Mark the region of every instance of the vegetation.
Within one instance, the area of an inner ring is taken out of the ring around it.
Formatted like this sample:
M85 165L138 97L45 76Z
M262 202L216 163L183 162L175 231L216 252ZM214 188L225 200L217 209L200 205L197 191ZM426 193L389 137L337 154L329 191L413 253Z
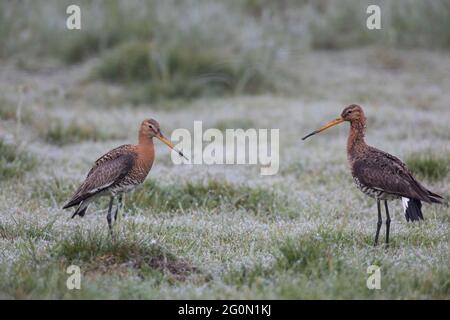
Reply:
M62 258L71 264L82 265L87 265L87 269L91 271L106 271L111 268L123 269L135 268L141 277L148 276L155 276L154 271L166 271L180 280L196 270L186 262L179 259L162 247L151 243L151 239L132 237L132 239L122 239L122 241L112 241L110 237L103 233L95 233L85 234L80 232L75 234L72 238L67 238L54 247L53 254L57 257ZM122 266L126 263L126 268Z
M94 71L94 77L108 81L126 84L133 84L134 102L139 103L155 100L162 97L171 98L190 98L202 95L222 95L228 93L255 93L271 89L270 79L247 59L242 61L234 61L216 50L202 48L178 47L171 48L163 52L155 45L139 42L131 42L120 46L105 55Z
M108 133L97 127L93 123L73 121L65 125L60 121L56 120L43 127L41 123L37 125L40 136L49 143L59 145L71 144L89 140L92 141L102 141L110 139L115 139L124 138L120 134Z
M220 120L219 121L215 123L213 127L218 129L224 132L228 129L240 129L247 130L251 128L255 128L258 127L255 122L252 119L239 117L241 118L226 119Z
M431 152L425 152L427 151L410 154L406 159L406 163L408 167L415 174L420 177L433 181L441 180L447 178L450 171L450 154L446 153L442 154L435 154Z
M205 9L199 11L199 16L188 14L191 4L148 0L144 4L131 1L125 4L117 0L95 3L83 2L83 20L87 21L81 31L67 32L64 27L66 1L51 1L44 4L5 3L1 5L0 18L3 27L0 36L4 44L0 55L7 57L16 54L21 63L31 59L25 56L27 52L58 60L68 64L79 63L91 57L101 57L92 77L127 86L127 100L134 104L153 102L161 99L190 98L201 96L220 96L234 94L254 94L279 91L290 92L292 85L298 85L298 79L293 79L278 66L277 49L293 52L307 48L318 49L343 49L377 43L386 46L437 48L449 49L450 38L445 31L450 29L448 3L444 0L433 1L432 6L426 1L404 1L397 3L383 3L383 28L379 31L371 31L365 28L366 10L369 1L346 0L342 2L324 1L317 3L306 1L285 1L281 4L271 4L266 1L245 1L241 4L235 4L224 1L206 1L198 5ZM31 10L35 14L21 24L12 18L25 15ZM52 26L46 23L49 14L55 15L55 10L60 13ZM17 30L29 32L22 38L16 39ZM299 35L299 20L304 31ZM290 14L303 19L291 19ZM209 27L205 28L202 23L208 23Z
M448 0L374 1L382 6L382 29L369 32L365 29L366 1L255 0L141 1L78 1L82 9L82 31L65 30L66 6L73 1L0 1L0 56L2 68L0 79L0 290L0 298L21 299L448 299L450 292L450 221L447 206L423 204L424 222L406 223L399 200L391 202L391 246L372 247L377 220L376 202L356 189L349 172L345 152L347 124L330 129L304 142L299 138L337 116L348 103L362 103L367 117L367 142L402 158L421 182L435 192L449 199L450 77ZM157 119L168 138L174 128L186 128L191 131L194 120L204 120L204 126L225 129L274 128L280 131L280 171L272 176L260 176L260 165L174 165L167 147L155 139L156 160L146 182L124 197L124 206L114 226L114 238L109 235L106 219L108 197L95 200L84 217L70 218L74 209L61 208L84 178L94 160L118 144L135 142L139 122L148 117ZM369 290L366 285L369 265L381 267L381 290ZM67 290L68 266L80 266L81 290ZM21 119L17 119L17 106L21 105ZM381 229L380 240L384 238L385 227Z
M293 210L293 202L291 207L287 198L281 195L266 189L258 187L253 188L243 185L236 186L232 184L215 180L210 180L206 182L192 182L180 183L163 186L158 183L154 180L149 180L143 186L133 193L129 200L134 206L150 208L156 212L163 212L178 211L182 212L201 209L206 210L237 210L242 209L257 215L276 215L291 214Z
M0 119L5 120L15 119L16 117L16 106L10 101L6 98L2 96L1 98L0 96Z
M21 176L29 171L35 167L36 163L36 159L31 155L27 152L19 149L16 145L4 142L3 140L0 140L0 180L12 178Z

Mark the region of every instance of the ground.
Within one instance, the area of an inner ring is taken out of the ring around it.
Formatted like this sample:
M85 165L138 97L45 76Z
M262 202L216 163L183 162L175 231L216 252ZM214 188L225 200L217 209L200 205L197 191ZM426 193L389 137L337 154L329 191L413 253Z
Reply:
M115 106L113 102L122 92L116 86L86 79L92 60L65 68L24 71L11 62L0 66L0 91L4 100L0 132L6 141L19 141L18 154L23 165L0 180L0 298L124 298L169 299L174 298L237 299L386 298L403 299L435 298L448 300L450 292L450 218L448 206L424 205L425 222L406 223L399 200L391 202L391 247L373 246L377 218L375 201L360 193L353 184L346 160L345 147L348 124L331 129L304 142L300 137L339 115L343 107L351 103L362 104L368 119L367 142L412 163L418 162L427 168L416 173L426 186L449 199L450 130L448 124L450 120L450 59L448 55L424 50L401 50L369 47L364 49L307 52L295 58L290 68L300 79L297 92L287 96L272 94L207 98L178 102ZM95 159L115 146L136 142L139 122L148 116L157 119L168 136L174 128L184 127L192 130L193 120L204 120L204 127L232 127L239 123L248 127L280 129L280 171L277 175L262 177L257 166L239 166L173 165L166 146L156 141L156 161L144 185L125 198L125 206L115 227L115 238L109 237L106 221L107 199L98 201L84 218L70 219L72 211L60 209L84 177ZM68 265L79 265L82 274L80 290L67 290ZM370 264L381 267L381 290L369 290L366 286ZM7 103L21 110L20 121L15 113L6 112ZM431 168L421 162L422 157L428 157ZM433 166L437 163L444 167L440 171Z

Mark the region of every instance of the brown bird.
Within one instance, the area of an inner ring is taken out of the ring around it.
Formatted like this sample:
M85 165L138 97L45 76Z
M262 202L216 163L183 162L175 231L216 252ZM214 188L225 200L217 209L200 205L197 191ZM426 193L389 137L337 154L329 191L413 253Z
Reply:
M350 129L347 144L347 155L351 170L352 175L356 185L363 193L377 200L378 218L375 240L375 245L377 244L380 230L382 224L381 209L380 203L383 199L386 213L386 244L389 243L390 218L387 201L401 198L405 216L407 221L412 221L423 220L423 215L421 209L421 201L428 203L443 203L443 199L440 195L433 193L416 180L403 162L396 157L375 148L367 145L364 140L366 125L366 119L362 109L359 105L352 104L344 109L341 116L327 123L315 131L302 138L304 140L309 137L345 121L350 122Z
M112 232L112 220L111 213L115 196L118 197L118 202L114 216L114 221L116 221L118 212L122 202L122 194L133 189L144 181L152 166L155 155L153 139L155 137L176 151L181 156L185 156L179 151L175 150L173 145L161 132L159 123L153 119L146 119L141 123L139 131L139 139L137 145L126 144L118 147L110 151L97 159L87 175L86 179L79 187L69 201L64 205L63 209L78 205L72 217L73 218L78 215L83 218L91 202L101 196L110 196L107 220L110 231Z

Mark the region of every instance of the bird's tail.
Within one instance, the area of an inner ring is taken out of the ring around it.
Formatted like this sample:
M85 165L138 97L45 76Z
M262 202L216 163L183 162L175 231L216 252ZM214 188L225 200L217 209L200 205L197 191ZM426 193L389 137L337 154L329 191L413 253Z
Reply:
M442 196L439 195L428 190L427 189L428 197L432 203L443 204L444 204L444 200Z
M78 215L81 217L83 217L85 214L89 206L89 201L82 201L79 206L76 210L72 216L72 218L73 218Z
M403 197L402 198L402 202L405 215L407 221L415 221L424 220L423 215L421 209L422 205L420 200L415 199L411 199Z

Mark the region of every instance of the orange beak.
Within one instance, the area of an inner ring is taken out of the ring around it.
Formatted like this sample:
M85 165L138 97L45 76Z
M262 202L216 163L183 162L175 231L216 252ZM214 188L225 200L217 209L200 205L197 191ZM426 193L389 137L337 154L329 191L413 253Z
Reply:
M187 160L189 160L181 151L177 150L169 139L167 139L161 132L155 137L158 139L168 146L170 148L176 152L181 156L183 157Z
M307 135L302 138L302 140L304 140L311 136L321 132L329 128L338 124L342 123L345 120L341 117L339 117L327 123L318 129Z

